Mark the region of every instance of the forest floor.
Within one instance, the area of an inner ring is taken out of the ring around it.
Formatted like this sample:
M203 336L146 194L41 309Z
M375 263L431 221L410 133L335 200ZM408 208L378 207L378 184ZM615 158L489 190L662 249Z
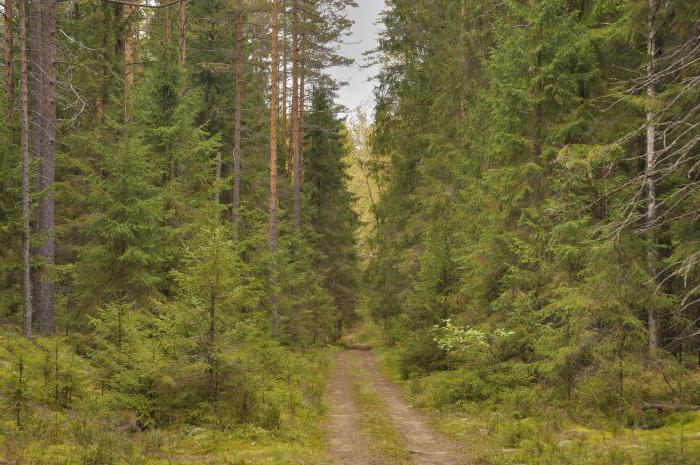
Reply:
M448 438L433 427L429 419L411 407L404 398L399 387L388 380L380 371L372 354L366 350L346 350L338 354L337 361L328 386L328 404L330 409L327 423L329 451L329 458L334 465L466 465L469 461L462 445Z

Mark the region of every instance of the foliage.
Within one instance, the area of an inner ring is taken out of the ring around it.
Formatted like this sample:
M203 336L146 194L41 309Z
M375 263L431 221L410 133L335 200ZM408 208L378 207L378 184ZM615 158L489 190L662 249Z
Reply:
M659 424L647 406L688 408L697 387L697 366L687 357L698 349L698 302L690 297L697 289L695 183L682 166L697 164L697 136L675 133L679 112L697 125L697 108L674 96L697 94L697 61L680 71L677 67L697 44L698 9L683 2L666 2L651 16L658 35L657 76L648 76L648 2L542 0L533 2L427 1L390 0L383 18L384 29L374 58L381 64L371 145L374 179L382 179L366 276L369 286L364 302L384 337L395 371L408 382L421 406L453 409L464 403L484 403L515 418L537 417L541 409L554 405L573 421L596 421L602 416L621 425L648 428ZM663 135L656 136L657 163L645 170L646 130L651 122ZM648 350L649 314L659 316L660 349ZM657 219L648 222L650 182L655 186ZM540 444L521 446L537 457ZM506 447L520 447L514 438Z

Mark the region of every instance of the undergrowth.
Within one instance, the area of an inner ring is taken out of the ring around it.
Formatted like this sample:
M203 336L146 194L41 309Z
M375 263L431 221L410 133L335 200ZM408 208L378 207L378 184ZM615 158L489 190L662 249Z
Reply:
M0 336L0 463L18 465L162 465L176 463L222 465L321 464L324 445L320 422L324 412L323 399L331 349L319 348L299 351L269 343L244 341L228 352L248 361L245 365L231 364L239 370L227 375L226 397L198 403L197 409L169 413L165 425L141 421L153 398L160 395L158 383L169 384L168 390L185 395L192 390L186 379L168 380L166 372L160 372L148 382L141 378L119 384L118 390L101 381L95 359L76 339L56 338L27 341L17 335L5 333ZM150 418L167 418L153 412Z
M381 367L391 378L402 383L407 396L414 405L432 413L437 427L467 444L475 463L486 465L546 464L559 465L700 465L700 412L664 414L657 412L638 411L629 406L616 414L604 413L585 403L585 397L578 397L569 404L558 399L556 391L534 383L517 384L517 370L504 370L501 375L490 378L490 384L480 378L478 370L463 369L431 372L404 380L400 368L400 349L381 349Z

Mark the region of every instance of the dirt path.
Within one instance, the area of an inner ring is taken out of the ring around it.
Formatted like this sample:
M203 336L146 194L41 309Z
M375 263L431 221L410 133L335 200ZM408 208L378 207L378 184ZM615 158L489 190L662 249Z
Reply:
M352 389L353 375L350 371L359 369L365 372L372 386L385 405L388 414L394 426L405 438L414 465L468 465L468 461L462 447L434 429L429 420L410 407L397 386L388 381L379 370L373 357L369 351L348 350L340 353L329 386L330 421L328 426L329 444L329 456L333 465L381 465L381 461L374 457L368 444L369 439L363 436L359 426L359 420Z
M338 355L335 367L331 375L327 397L330 408L329 421L327 426L329 450L328 455L332 465L382 465L379 461L373 457L370 448L366 446L367 439L362 436L359 424L359 416L353 394L352 380L350 373L356 364L352 363L354 351L343 351Z

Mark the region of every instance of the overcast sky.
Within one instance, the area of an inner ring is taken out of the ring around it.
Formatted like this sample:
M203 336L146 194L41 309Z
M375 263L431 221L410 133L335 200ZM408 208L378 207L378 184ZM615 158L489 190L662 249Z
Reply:
M348 67L335 67L330 70L331 75L341 81L347 81L349 85L342 87L339 91L339 102L354 112L356 108L361 107L367 112L371 113L374 104L373 95L374 83L367 80L377 72L376 68L364 69L360 68L366 62L362 52L373 49L377 46L377 34L380 26L376 24L379 20L379 13L384 9L384 0L357 0L358 8L352 8L349 12L350 18L355 21L350 36L345 39L345 43L341 49L342 55L355 59L355 64Z

